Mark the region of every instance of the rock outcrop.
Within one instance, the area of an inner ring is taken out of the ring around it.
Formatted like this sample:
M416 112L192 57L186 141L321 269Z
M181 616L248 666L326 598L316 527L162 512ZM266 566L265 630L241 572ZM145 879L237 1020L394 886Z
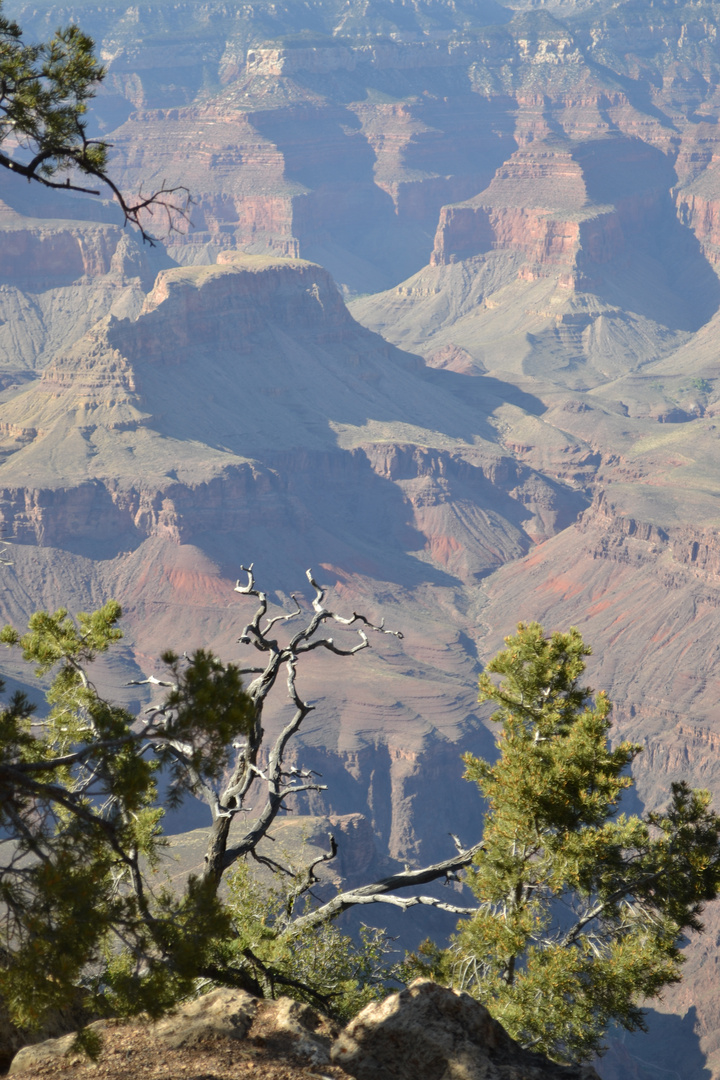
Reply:
M430 266L440 266L493 251L521 254L520 278L531 281L540 276L554 276L562 288L593 291L605 265L623 259L631 247L664 217L673 216L662 154L640 141L607 136L599 140L534 142L518 150L496 173L487 190L465 202L442 208Z
M240 990L219 988L181 1005L175 1012L155 1024L140 1022L146 1041L159 1057L177 1055L178 1063L192 1055L202 1058L209 1048L227 1041L231 1043L246 1042L254 1046L260 1044L266 1052L263 1057L289 1070L302 1063L315 1067L329 1065L331 1045L339 1030L337 1025L305 1004L284 997L271 1001L261 1001ZM10 1066L9 1074L22 1076L29 1080L46 1070L55 1071L71 1066L76 1076L88 1060L75 1044L75 1033L70 1033L61 1037L26 1046L17 1053ZM107 1066L117 1040L122 1045L124 1025L116 1021L99 1020L88 1027L102 1039L100 1066ZM153 1063L133 1057L133 1076L156 1075ZM296 1072L301 1076L302 1066Z
M417 979L404 990L365 1007L340 1034L332 1049L332 1060L358 1080L449 1080L458 1076L465 1080L573 1080L600 1080L592 1067L561 1067L538 1055L522 1050L490 1015L485 1007L467 994L450 990L428 980Z
M82 1061L85 1053L77 1046L76 1032L71 1032L62 1036L27 1045L21 1048L11 1060L8 1075L22 1074L31 1076L45 1067L67 1062L69 1058L74 1058L75 1063ZM88 1029L101 1038L108 1025L107 1020L99 1020L87 1025Z
M258 1007L258 1000L242 990L219 989L201 996L181 1007L179 1011L157 1023L154 1029L154 1036L175 1050L196 1045L203 1040L214 1036L218 1036L241 1040L246 1037L252 1026Z

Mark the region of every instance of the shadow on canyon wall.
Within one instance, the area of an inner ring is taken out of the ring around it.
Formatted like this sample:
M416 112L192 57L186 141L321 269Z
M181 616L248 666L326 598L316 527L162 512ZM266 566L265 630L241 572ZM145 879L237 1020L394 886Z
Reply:
M448 370L428 368L423 374L428 381L453 394L466 404L482 408L486 415L491 413L503 403L511 404L534 416L540 416L547 411L547 406L539 397L525 390L491 375L468 375ZM484 422L482 417L478 417L478 433L492 442L498 437L490 425Z
M632 1033L610 1033L608 1052L595 1065L603 1080L711 1080L712 1072L706 1065L706 1057L701 1048L696 1006L691 1006L683 1016L648 1009L646 1016L647 1032Z
M671 329L695 332L708 321L720 306L720 280L702 251L699 241L692 231L679 220L671 192L678 181L671 161L662 151L634 138L608 138L575 145L573 155L581 167L589 201L594 204L615 206L625 239L625 251L604 269L602 264L581 259L580 265L590 279L586 287L607 302L649 318Z
M467 85L448 87L446 98L396 106L407 114L409 108L420 133L403 133L397 149L382 156L372 145L360 114L369 88L395 103L408 95L410 86L396 86L399 73L362 66L361 72L343 73L348 86L336 85L329 95L338 102L361 102L357 110L341 106L296 106L253 114L252 125L279 148L284 157L286 177L309 189L293 199L293 230L304 258L320 262L347 282L349 267L356 266L350 282L357 291L376 291L407 279L429 261L441 205L470 197L483 188L516 147L510 99L499 103L467 92ZM338 81L339 73L317 75L301 72L303 83ZM418 72L402 73L403 82L418 83ZM403 182L424 173L427 177L421 185ZM434 82L443 70L432 69ZM442 175L437 174L438 160L442 160Z

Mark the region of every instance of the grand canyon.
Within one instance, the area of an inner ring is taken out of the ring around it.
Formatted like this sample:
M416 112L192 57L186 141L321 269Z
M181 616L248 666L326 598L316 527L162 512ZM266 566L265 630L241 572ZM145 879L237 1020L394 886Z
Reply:
M182 183L193 194L192 228L151 249L126 229L111 202L36 189L13 175L0 178L0 519L12 555L2 570L4 620L21 626L38 607L85 610L115 596L125 610L123 647L100 671L107 692L139 709L147 699L127 683L157 672L161 650L209 646L230 661L248 611L233 588L241 566L253 562L258 581L283 608L311 565L341 610L361 610L405 635L379 639L351 661L314 657L302 668L302 693L318 703L295 751L298 761L321 772L329 789L297 808L312 815L363 815L362 843L378 855L415 863L445 856L451 831L474 843L483 828L477 793L461 779L463 750L493 756L493 727L476 703L477 673L522 618L555 630L577 625L593 648L588 680L614 701L614 737L641 742L633 810L663 807L673 778L720 793L720 384L720 3L677 0L460 0L323 0L244 3L144 0L140 4L12 0L3 9L38 40L73 20L94 36L108 74L92 106L92 130L113 145L109 170L124 192ZM719 910L709 908L706 933L687 944L684 980L651 1005L649 1035L616 1036L598 1068L604 1080L720 1077ZM175 817L176 832L205 824L199 809ZM11 683L28 678L7 661Z

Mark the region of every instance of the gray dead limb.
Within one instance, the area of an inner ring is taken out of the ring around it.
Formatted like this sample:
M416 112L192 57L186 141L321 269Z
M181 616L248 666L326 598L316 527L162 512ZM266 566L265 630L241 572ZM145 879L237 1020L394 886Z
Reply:
M289 797L305 792L326 790L311 771L285 765L288 747L315 706L302 698L297 685L298 664L304 654L320 649L347 658L369 647L371 632L402 638L402 632L388 629L355 610L348 617L326 606L326 591L308 570L306 575L313 592L310 615L303 620L303 610L297 594L291 594L292 610L270 615L268 593L257 588L252 564L241 567L246 579L235 584L236 593L256 600L255 610L237 640L264 656L264 666L240 666L241 672L255 676L246 689L255 709L252 728L247 737L233 744L234 759L221 789L215 790L205 781L194 775L190 751L175 741L168 749L172 756L187 769L197 796L206 802L213 816L205 859L204 878L218 886L225 871L241 858L251 857L274 871L295 878L288 892L281 933L292 936L330 921L353 906L384 902L403 910L417 906L431 906L458 915L475 911L427 895L397 896L400 891L439 880L456 881L458 873L469 866L482 845L466 848L453 836L456 852L450 859L416 870L409 869L362 887L342 892L326 903L295 917L296 904L318 885L317 867L336 858L337 844L331 835L328 850L297 872L257 850ZM291 716L267 751L262 721L264 705L284 672L286 695L293 708ZM259 812L247 829L230 836L233 819L251 809L246 805L251 790L256 801L258 786L262 792ZM327 630L332 626L357 634L354 644L338 644ZM289 640L283 641L276 635L281 628L289 628ZM150 707L155 717L162 717L163 703ZM168 686L153 677L141 682ZM262 752L267 752L267 764L259 764Z
M292 610L270 615L268 593L257 588L252 564L241 568L247 579L236 582L235 591L242 596L255 598L256 605L254 613L237 640L241 644L251 646L264 657L264 666L240 664L240 673L255 676L246 688L254 708L253 726L246 738L233 743L234 755L223 785L216 789L198 775L193 763L193 749L167 739L167 751L179 766L184 768L196 795L209 806L213 817L205 860L204 878L219 884L223 874L237 859L256 854L257 846L266 835L278 813L287 807L287 798L307 792L324 790L325 786L308 770L286 767L285 762L288 747L314 706L302 698L297 687L298 661L303 654L320 649L346 658L370 646L370 632L402 638L401 632L386 629L383 622L376 624L358 611L346 616L326 606L326 591L308 570L306 576L313 590L310 613L305 619L298 595L291 594ZM265 702L277 686L282 672L285 676L287 698L293 707L293 715L267 750L262 719ZM251 788L256 801L258 784L264 792L259 813L248 830L230 839L230 829L235 816L248 811L247 802ZM357 637L352 646L339 643L326 631L333 624L345 631L354 631ZM167 707L161 701L147 709L160 729L163 724ZM173 684L151 676L134 684L173 688ZM280 640L278 630L289 629L289 640ZM267 752L267 764L261 768L260 759Z
M404 910L415 905L431 906L457 914L472 914L477 908L457 907L433 897L419 896L403 898L395 895L399 890L420 886L439 879L453 880L459 871L470 866L475 855L483 849L482 843L478 843L447 860L415 870L407 870L367 885L338 894L327 903L294 919L288 929L291 934L298 934L332 920L353 906L380 902L389 903Z

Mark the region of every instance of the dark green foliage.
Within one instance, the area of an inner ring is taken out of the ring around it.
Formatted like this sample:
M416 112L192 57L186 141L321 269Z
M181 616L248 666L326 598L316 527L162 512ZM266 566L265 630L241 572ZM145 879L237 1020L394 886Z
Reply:
M158 191L127 201L106 170L108 147L105 141L87 138L87 106L106 73L95 56L93 41L76 26L58 29L49 41L28 45L19 25L2 14L0 1L0 165L18 175L46 186L99 195L98 185L87 187L87 176L109 188L127 221L137 226L144 240L154 245L154 237L145 229L155 210L160 209L169 232L188 226L191 199L186 188L162 186Z
M119 639L120 606L111 601L97 612L72 619L65 610L33 615L26 636L6 627L0 640L19 647L40 676L55 671L47 696L49 715L36 722L26 698L17 694L0 715L0 890L2 929L0 991L15 1021L27 1027L38 1024L48 1009L72 1001L80 984L115 1011L161 1013L189 988L230 931L230 922L210 885L191 878L180 896L155 886L153 873L164 844L160 826L163 810L156 805L157 773L176 743L198 767L173 775L173 794L177 799L207 778L216 778L226 765L226 745L254 724L254 712L236 670L200 650L185 663L170 657L174 684L163 706L143 722L102 698L88 676L86 666Z
M367 1004L386 996L388 981L397 980L397 965L391 963L392 943L382 931L366 927L361 932L359 944L329 921L300 933L293 931L292 920L296 881L285 877L285 887L264 888L251 874L246 861L239 863L228 879L229 893L227 908L233 923L233 935L228 940L229 956L255 979L266 996L286 995L318 1007L340 1020L348 1020Z
M160 745L159 753L170 760L172 783L166 796L167 805L174 805L184 794L187 788L187 770L189 765L196 777L196 783L218 777L228 763L230 746L237 733L247 734L252 726L254 713L247 697L243 692L241 679L237 667L222 664L206 650L198 649L191 657L189 666L171 652L163 654L163 660L168 665L176 685L165 698L164 713L172 715L172 738L186 743L190 738L192 748L181 764L172 758L172 745L168 742Z
M10 137L17 145L29 149L32 171L45 180L71 168L96 176L106 168L107 145L87 138L85 117L87 106L104 74L104 70L95 57L93 41L75 26L58 30L48 42L33 44L24 43L20 26L0 13L0 144ZM17 165L5 153L0 153L0 164L17 170Z
M160 1017L194 989L198 978L210 968L215 969L215 963L232 933L231 920L210 884L191 875L181 898L168 889L157 889L151 899L152 918L137 926L133 948L117 950L110 937L106 941L105 963L100 973L105 1008L110 1008L115 1015L128 1016L142 1012L154 1018Z
M82 1053L92 1060L96 1060L99 1056L101 1052L103 1043L101 1037L97 1031L90 1027L85 1027L77 1032L71 1048L71 1053Z
M642 747L631 743L608 746L610 702L580 683L589 650L577 630L545 637L539 624L522 625L480 678L480 699L499 706L492 719L502 725L495 764L467 755L467 778L476 782L487 805L482 849L467 879L480 904L475 915L461 922L452 948L444 952L428 944L413 964L477 995L516 1039L561 1061L587 1060L602 1048L603 1035L613 1021L631 1031L643 1027L641 1003L680 978L682 958L679 947L687 930L700 930L702 905L716 897L720 883L720 819L709 807L709 794L674 783L669 808L644 819L619 813L620 795L633 783L627 769ZM489 675L501 675L499 685Z

